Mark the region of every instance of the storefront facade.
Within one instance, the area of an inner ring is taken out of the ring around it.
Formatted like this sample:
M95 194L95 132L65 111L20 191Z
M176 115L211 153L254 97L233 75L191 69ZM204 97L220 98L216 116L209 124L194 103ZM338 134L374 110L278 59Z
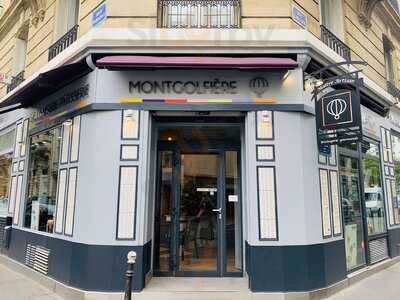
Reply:
M111 64L97 61L97 68L48 96L24 109L4 115L13 120L16 135L9 172L7 215L12 218L12 227L2 253L66 285L84 290L108 292L123 290L127 251L134 250L137 254L133 284L136 291L142 291L154 277L244 277L251 292L308 292L344 282L350 272L399 254L400 233L397 194L400 184L396 180L400 162L400 128L396 122L400 117L397 108L391 108L389 118L362 107L364 141L360 145L332 148L329 156L318 153L314 108L310 93L304 91L304 73L298 59L266 59L282 65L245 69L221 66L157 68L117 68Z

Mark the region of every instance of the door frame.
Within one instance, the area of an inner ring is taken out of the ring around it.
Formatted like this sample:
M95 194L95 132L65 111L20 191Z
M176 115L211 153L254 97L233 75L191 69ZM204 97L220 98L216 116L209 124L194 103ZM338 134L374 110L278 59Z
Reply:
M365 250L364 248L365 264L347 271L351 273L370 265L378 263L379 261L372 263L370 255L370 241L382 238L386 238L386 242L388 243L388 234L387 217L388 219L386 204L386 187L384 179L382 166L381 159L382 155L381 150L381 142L378 140L367 136L363 136L363 140L357 143L357 150L352 150L340 147L338 147L338 154L344 156L350 157L356 159L358 163L359 169L359 177L358 181L360 192L360 199L362 218L363 229L364 239L363 237L364 242ZM365 196L364 179L363 159L362 146L362 141L373 143L377 145L379 150L379 161L380 179L382 187L382 192L384 200L385 224L386 232L381 234L375 235L369 235L368 230L367 216ZM339 177L340 175L340 167L339 169ZM343 225L345 225L343 218ZM343 227L345 231L345 226L343 226Z
M338 147L338 163L339 179L341 175L340 172L340 156L349 157L357 160L358 166L358 185L360 196L359 194L361 209L361 215L363 235L364 249L363 253L365 259L365 263L361 265L347 271L347 273L351 273L361 269L369 265L369 247L367 235L368 234L367 230L366 219L366 211L364 201L364 188L362 183L363 177L362 163L361 154L361 148L360 143L357 143L357 150L352 150L340 147ZM343 227L344 239L346 235L346 228L344 220L344 215L342 215L342 219ZM342 207L342 197L341 199L341 205ZM343 207L340 208L343 212Z
M243 228L242 176L241 159L241 142L234 144L229 144L217 140L209 141L211 148L203 149L200 147L180 148L174 141L158 141L157 133L156 136L156 149L155 153L157 157L156 167L155 208L155 217L160 209L160 151L171 151L173 159L172 182L173 187L171 195L172 207L172 228L170 254L170 272L153 271L154 275L161 277L165 276L184 277L242 277L244 265ZM217 193L217 200L218 206L222 211L222 220L217 215L217 267L215 271L179 271L179 221L181 194L180 196L181 156L183 154L214 154L218 155L219 160L217 184L217 189L222 192ZM238 190L240 213L239 221L240 231L241 266L241 270L237 272L227 272L227 265L226 242L226 192L225 188L226 184L226 151L237 151ZM205 123L201 124L193 123L183 123L157 122L155 128L156 133L161 128L172 128L178 126L189 126L194 127L211 126L215 125L220 126L237 126L240 130L240 139L243 127L241 122L233 123ZM156 216L153 221L155 225L153 231L154 237L156 237L159 230L156 225ZM153 263L157 258L158 252L154 250ZM153 249L157 249L155 242Z

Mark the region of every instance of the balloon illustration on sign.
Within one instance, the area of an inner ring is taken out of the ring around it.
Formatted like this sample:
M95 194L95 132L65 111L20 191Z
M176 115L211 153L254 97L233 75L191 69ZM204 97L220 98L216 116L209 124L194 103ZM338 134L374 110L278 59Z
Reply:
M249 84L250 88L253 92L257 94L258 97L262 97L262 96L267 90L269 86L268 80L262 77L256 77L252 79Z
M341 114L342 114L346 111L347 107L347 105L346 101L342 99L337 98L332 100L327 104L327 112L334 117L335 121L339 119Z

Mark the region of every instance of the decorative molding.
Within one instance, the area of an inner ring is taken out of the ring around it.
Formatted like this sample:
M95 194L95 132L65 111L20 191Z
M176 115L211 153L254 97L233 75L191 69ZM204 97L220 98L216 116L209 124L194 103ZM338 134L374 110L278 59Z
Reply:
M36 27L40 21L43 21L45 16L46 8L46 0L26 0L26 4L27 4L30 10L30 14L31 20L32 25Z
M29 23L29 19L24 21L23 21L21 25L18 29L16 33L16 37L20 39L25 40L27 41L28 39Z
M372 24L371 21L372 13L374 9L378 3L383 2L383 0L359 0L359 20L361 24L365 26L366 30L370 28Z

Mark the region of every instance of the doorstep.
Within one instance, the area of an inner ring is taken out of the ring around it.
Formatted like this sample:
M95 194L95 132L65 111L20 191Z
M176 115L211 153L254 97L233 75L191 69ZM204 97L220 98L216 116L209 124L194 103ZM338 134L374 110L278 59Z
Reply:
M248 288L248 278L182 278L155 277L151 278L141 293L134 293L132 299L139 300L152 300L156 299L169 300L242 300L315 300L324 299L380 271L400 262L400 257L389 259L351 274L344 280L329 287L318 290L307 292L283 293L252 293ZM86 291L74 288L61 283L3 255L0 255L0 263L25 276L35 281L67 300L121 300L125 297L123 293L114 293L94 292Z

